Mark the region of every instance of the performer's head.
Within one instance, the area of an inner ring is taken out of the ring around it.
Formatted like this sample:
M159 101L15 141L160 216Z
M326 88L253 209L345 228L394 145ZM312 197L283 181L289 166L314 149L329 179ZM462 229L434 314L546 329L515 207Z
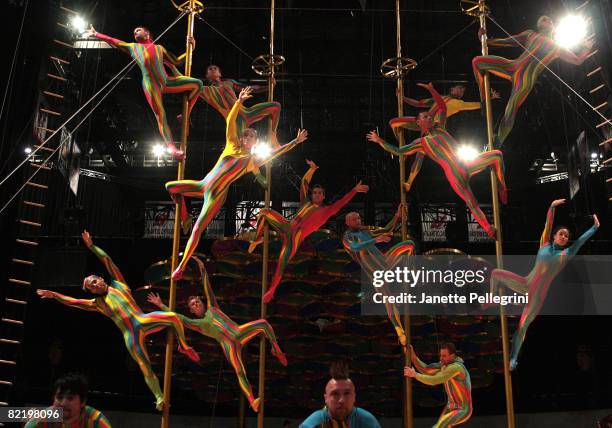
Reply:
M83 375L76 373L69 373L57 379L54 384L53 393L53 406L63 408L63 421L68 425L78 421L81 412L87 401L88 387L87 381Z
M150 31L147 27L141 26L134 28L134 39L138 42L144 42L150 39L151 39L151 35Z
M98 295L102 295L106 294L108 290L108 286L103 278L99 276L95 275L90 275L83 280L83 287L82 285L83 290L89 291L90 293Z
M250 152L251 148L256 144L258 135L256 130L252 128L245 128L240 138L241 144L243 148Z
M346 226L350 229L357 229L361 228L361 218L359 213L357 212L349 212L345 217L345 222Z
M332 419L341 421L347 418L353 410L356 396L355 391L355 387L349 376L348 366L343 362L334 362L330 368L330 374L331 378L326 385L324 394L325 404Z
M562 248L566 247L571 237L570 231L568 227L560 225L554 228L552 235L552 240L554 244Z
M545 16L540 16L537 22L537 28L538 32L546 34L551 34L554 30L554 25L553 21L550 17L543 15Z
M452 86L451 86L449 90L449 95L454 98L457 99L462 99L464 95L466 89L465 85L461 84L457 84Z
M423 131L427 131L433 127L433 117L431 113L427 111L421 111L417 116L416 123L419 128Z
M310 193L311 202L316 205L320 205L324 202L325 196L325 191L324 187L318 184L317 184L313 186L312 187Z
M439 356L441 365L447 365L453 361L456 357L456 349L453 343L447 342L449 343L443 343L440 347Z
M221 74L221 70L219 66L214 64L212 64L207 67L206 74L206 79L210 81L216 81L220 79L222 75Z
M189 309L190 313L200 318L204 315L206 308L200 296L190 296L187 301L187 305Z

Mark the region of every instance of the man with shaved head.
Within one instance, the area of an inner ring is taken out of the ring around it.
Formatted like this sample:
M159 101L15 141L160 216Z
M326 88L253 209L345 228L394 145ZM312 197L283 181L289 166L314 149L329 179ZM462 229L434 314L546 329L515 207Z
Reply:
M380 428L380 425L376 418L369 412L361 408L354 406L356 397L354 384L349 377L348 367L345 363L337 362L330 367L330 374L331 378L328 382L325 388L325 407L311 414L305 421L300 424L299 428Z

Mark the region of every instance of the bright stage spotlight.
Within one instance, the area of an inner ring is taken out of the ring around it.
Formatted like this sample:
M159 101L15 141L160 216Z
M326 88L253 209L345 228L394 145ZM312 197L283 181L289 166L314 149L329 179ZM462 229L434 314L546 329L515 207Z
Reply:
M85 32L87 28L87 24L85 20L80 16L79 15L75 15L70 21L70 27L75 31L81 34Z
M556 27L555 32L555 39L558 45L565 48L572 48L583 42L587 34L587 21L582 16L576 15L568 15L562 19Z
M598 157L598 153L594 152L592 153L591 154L591 158L593 159L597 159Z
M251 150L251 154L260 159L267 159L270 155L272 151L271 147L268 143L264 142L258 142L253 146Z
M458 157L461 161L468 162L473 160L478 156L479 152L475 147L468 145L462 145L458 147L457 151L457 155Z
M166 151L165 147L164 146L160 144L156 144L153 148L153 152L155 156L159 157L163 156Z
M29 155L32 151L31 147L25 147L24 152Z

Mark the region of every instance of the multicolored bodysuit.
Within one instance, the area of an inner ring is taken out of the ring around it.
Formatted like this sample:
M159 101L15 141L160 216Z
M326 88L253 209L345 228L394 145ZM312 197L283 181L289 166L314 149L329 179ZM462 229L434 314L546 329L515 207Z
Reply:
M173 275L174 279L179 279L186 265L196 248L203 232L221 208L226 198L230 184L249 172L256 173L259 167L290 150L296 146L296 140L274 149L269 157L265 159L258 159L244 149L238 136L236 130L238 114L243 103L238 98L226 119L226 145L216 164L202 181L190 180L173 181L166 183L166 188L175 202L181 206L181 220L185 221L188 215L184 201L184 197L203 197L202 209L196 222L186 246L183 257Z
M282 241L281 249L275 272L269 287L264 296L264 302L269 303L272 299L287 266L290 261L297 252L301 244L307 237L325 224L332 216L336 214L354 197L357 192L354 188L339 200L330 205L315 205L308 198L309 184L316 169L311 167L302 178L300 190L300 200L301 206L294 218L289 222L277 211L270 209L262 209L258 215L256 240L260 239L263 235L266 223L278 232Z
M439 362L426 365L418 357L412 361L417 372L416 379L425 384L431 386L444 384L445 391L447 396L447 403L438 420L432 428L442 428L455 426L466 422L471 416L472 412L471 381L469 373L461 358L457 357L450 363L444 366Z
M90 406L84 406L82 409L78 420L69 424L66 422L49 422L35 419L28 421L23 428L111 428L110 421L98 410Z
M413 255L415 246L413 241L409 240L400 242L390 248L383 254L376 246L376 236L393 232L399 216L395 216L384 228L373 229L369 230L361 229L348 229L345 233L343 239L343 245L346 250L354 261L359 264L367 276L372 281L373 271L383 271L393 269L401 260L401 256L409 256ZM385 299L385 306L388 317L394 327L402 346L406 346L407 340L397 308L394 304L389 303ZM382 291L386 294L390 294L386 286L382 286Z
M142 74L142 85L145 96L156 118L160 134L170 149L175 153L174 141L170 126L168 125L162 94L167 93L189 92L189 113L197 101L199 93L203 90L203 84L201 80L181 75L176 68L182 61L183 56L177 58L162 46L155 44L150 39L145 42L127 43L98 32L94 36L130 55L137 62ZM165 65L172 71L172 75L168 75Z
M204 291L207 302L207 309L203 318L193 319L178 314L185 327L217 341L221 346L225 356L235 370L241 388L254 411L258 411L260 399L255 399L242 360L242 348L252 339L261 333L270 341L272 348L272 354L277 357L283 365L287 364L286 358L279 346L273 328L266 320L262 319L239 325L233 321L220 309L211 286L202 261L193 256L193 258L198 264L203 284ZM168 310L166 306L162 306L163 310Z
M204 86L199 96L212 107L216 110L226 119L237 98L236 92L247 86L234 80L222 80L218 81L211 81L210 86ZM276 133L280 117L281 105L277 102L262 102L249 107L241 106L236 119L236 126L237 138L240 138L244 129L249 127L253 124L269 116L272 123L272 137L274 145L277 145L276 137ZM255 93L261 92L267 90L267 86L251 86Z
M476 110L481 107L481 102L468 102L446 95L442 96L446 109L446 119L460 112L465 111ZM435 98L430 98L417 100L416 104L410 104L419 108L429 108L429 112L433 118L434 123L441 123L441 111L435 102ZM394 132L397 137L399 137L400 128L421 132L416 123L416 117L401 117L393 120ZM408 179L404 185L406 191L409 191L416 177L420 171L425 154L421 153L416 153L415 158L412 164Z
M54 292L54 298L62 304L80 309L101 313L112 320L121 331L128 351L141 369L146 383L155 396L157 409L161 410L164 404L163 396L158 379L152 368L145 344L146 337L167 327L172 328L177 335L179 342L179 351L186 354L192 359L197 361L199 358L193 349L186 342L183 326L177 314L173 312L158 311L145 314L135 301L127 284L118 268L104 251L96 246L92 246L91 250L106 267L112 279L108 287L107 293L92 299L77 299Z
M437 163L443 170L449 183L457 195L463 199L477 221L490 237L495 238L495 231L488 221L469 185L469 178L489 167L493 169L499 182L499 193L502 203L506 203L507 195L504 174L503 156L501 151L493 150L480 153L474 160L459 162L453 150L459 145L445 129L446 113L446 104L434 88L430 89L439 111L436 115L438 121L434 123L432 128L422 134L420 138L400 148L384 142L383 148L390 153L407 156L414 154L421 154L428 157ZM396 133L399 129L408 126L404 117L390 120L390 125Z
M584 60L583 55L577 56L568 50L558 47L548 35L531 30L528 30L508 38L492 39L487 41L488 46L511 47L520 47L524 50L520 56L513 60L494 55L476 56L472 61L473 71L479 86L481 100L484 100L484 76L487 71L497 76L512 82L512 88L504 114L500 122L497 133L498 147L503 143L511 131L514 123L517 111L527 98L539 76L550 63L559 57L572 63L579 64Z
M562 248L551 242L551 235L554 219L555 208L551 206L548 211L544 230L540 239L540 247L537 254L535 265L527 276L523 277L506 270L496 269L492 271L490 281L492 293L497 294L500 285L505 286L517 293L528 294L529 298L528 303L523 310L517 329L513 337L510 366L512 371L516 366L518 355L526 336L527 330L541 309L551 284L557 275L584 244L597 231L597 226L594 225L580 236L571 246Z

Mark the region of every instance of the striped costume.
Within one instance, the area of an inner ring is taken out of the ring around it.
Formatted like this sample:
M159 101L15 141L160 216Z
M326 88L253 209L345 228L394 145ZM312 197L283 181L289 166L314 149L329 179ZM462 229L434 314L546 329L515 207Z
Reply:
M25 424L24 428L111 428L111 425L108 419L98 410L90 406L84 406L81 411L78 420L69 424L66 422L47 422L34 419L30 420Z
M507 138L513 127L517 111L524 102L533 88L539 76L551 62L559 58L579 66L586 57L588 51L577 55L567 49L558 47L549 35L531 30L527 30L519 34L506 38L488 40L487 45L497 47L520 47L524 50L518 58L512 60L493 55L477 56L472 60L473 71L479 86L481 100L484 100L484 76L487 71L492 74L510 81L513 86L502 118L497 131L497 146L501 146Z
M477 221L490 237L495 238L495 231L488 221L469 185L469 178L489 167L493 169L499 182L499 193L502 203L506 203L507 195L504 174L503 156L500 150L492 150L481 153L474 159L470 161L459 161L453 150L459 145L445 129L446 115L446 104L442 98L432 87L430 90L436 102L438 110L436 116L439 120L434 123L432 128L422 133L421 137L400 148L386 143L382 144L383 148L390 153L407 156L415 154L421 154L428 157L434 161L442 168L449 183L457 195L463 199ZM390 121L390 125L396 133L407 125L405 118L397 118Z
M302 178L300 189L300 200L301 206L294 218L289 222L277 211L270 209L262 209L258 215L256 240L248 250L252 251L255 245L259 243L263 235L266 223L279 233L282 241L281 249L275 272L269 287L264 296L264 302L268 303L273 299L275 291L281 280L284 272L289 262L297 252L301 244L307 237L325 224L329 219L340 211L354 197L358 190L354 188L340 199L331 205L315 205L308 199L309 189L309 184L316 169L311 167Z
M516 368L518 355L525 339L528 328L538 314L542 307L550 286L554 279L567 263L596 231L598 226L594 225L580 236L571 246L563 248L551 242L551 235L554 219L555 207L551 206L548 210L545 227L540 239L540 247L537 254L535 265L526 277L520 276L510 271L495 269L491 274L491 292L497 295L500 284L518 293L529 295L528 303L523 310L517 330L514 335L512 345L510 366L512 370Z
M146 383L155 396L157 409L162 410L164 404L163 396L158 379L152 368L145 344L146 336L171 326L177 335L179 343L179 350L195 361L200 360L196 352L187 344L182 323L176 313L158 311L145 314L135 301L127 284L118 268L104 251L93 245L91 249L105 266L112 278L105 295L101 295L91 299L77 299L57 293L53 297L62 304L84 310L101 313L112 320L121 331L128 351L141 369Z
M94 36L130 55L137 62L142 74L142 85L145 96L156 118L159 131L167 146L177 157L181 157L182 153L176 149L170 126L167 121L166 113L164 108L162 94L169 93L189 92L189 110L190 112L203 88L203 84L201 80L181 75L176 66L182 62L183 56L177 58L162 46L155 44L149 38L146 42L127 43L103 34L96 32ZM165 66L168 66L171 71L171 76L167 72Z
M433 428L437 428L452 427L466 422L470 417L472 413L471 381L469 373L461 358L457 357L450 364L442 366L440 362L425 365L418 357L412 361L417 373L415 378L424 384L433 386L443 384L447 397L447 403L440 416Z
M265 159L259 159L254 157L243 148L237 133L237 117L243 102L237 99L226 119L226 145L216 164L203 180L187 180L173 181L166 183L166 188L175 202L181 206L181 220L185 221L188 216L183 197L203 197L202 209L196 222L186 246L183 257L177 268L173 273L173 279L180 279L183 271L189 259L197 247L202 234L206 228L221 208L226 198L230 184L249 172L256 173L259 167L290 150L298 144L296 140L274 149L269 157Z
M217 341L221 346L225 356L235 370L241 388L254 411L259 411L260 398L255 399L242 360L242 349L247 343L261 333L271 342L273 355L277 357L283 366L288 364L286 358L279 346L273 328L266 320L262 319L239 325L230 319L219 307L209 281L202 261L193 256L199 267L207 303L207 309L203 318L194 319L178 314L185 327ZM161 306L162 310L168 310L167 306Z
M204 86L199 96L212 107L216 110L226 119L232 107L237 99L236 92L247 86L234 80L220 80L218 81L211 81L209 86ZM276 133L280 117L281 104L277 102L262 102L249 107L241 106L236 119L236 130L238 139L242 135L242 131L246 128L268 116L269 116L272 123L272 135L273 143L277 146ZM261 92L267 90L267 86L251 86L255 93Z
M346 250L354 261L360 265L363 271L371 281L373 272L393 269L401 260L401 256L409 256L413 255L415 246L413 241L409 240L400 242L392 247L384 254L376 247L375 237L387 233L391 233L394 229L397 221L400 217L396 215L384 228L373 229L369 230L361 229L348 229L345 233L343 239L343 245ZM396 306L385 301L385 306L388 317L394 327L402 346L406 346L406 336L402 324L401 319ZM386 294L390 294L384 285L381 290Z

